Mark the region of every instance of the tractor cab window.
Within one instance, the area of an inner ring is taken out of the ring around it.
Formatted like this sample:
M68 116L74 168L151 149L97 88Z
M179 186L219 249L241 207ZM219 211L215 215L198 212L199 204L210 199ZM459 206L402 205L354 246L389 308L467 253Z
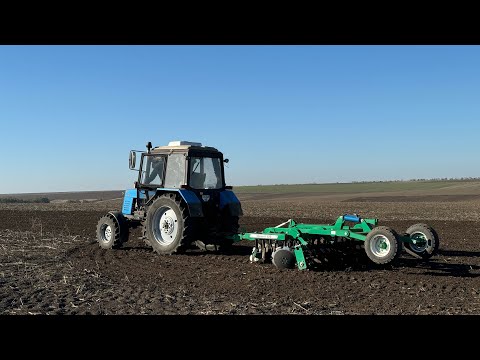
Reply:
M142 162L141 176L140 183L148 185L162 186L163 182L165 162L165 157L158 155L145 155Z
M189 170L190 180L189 184L192 188L197 189L218 189L222 187L221 158L203 157L191 157L189 166Z
M165 181L165 188L179 188L186 183L185 182L186 154L182 153L173 153L168 156L167 168L166 172Z

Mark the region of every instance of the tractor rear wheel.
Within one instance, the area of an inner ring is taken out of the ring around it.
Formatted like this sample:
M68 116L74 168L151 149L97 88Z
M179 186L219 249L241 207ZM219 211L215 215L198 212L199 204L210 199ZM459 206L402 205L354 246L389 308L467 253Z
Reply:
M117 248L121 246L122 244L128 240L128 228L127 221L121 212L110 212L100 218L97 224L96 231L97 237L97 241L100 247L106 249Z
M224 213L222 217L222 230L225 235L229 236L237 234L239 230L239 216L233 216L228 213ZM225 238L220 242L220 251L228 251L232 249L233 244L233 240Z
M145 232L148 242L158 254L169 254L185 252L192 241L191 237L192 229L191 218L189 217L188 210L174 194L168 194L158 197L148 209L145 226Z
M227 252L232 249L233 244L233 240L222 237L215 239L210 239L206 242L201 240L196 240L195 245L200 249L204 251L210 251ZM237 234L239 230L239 216L231 216L226 209L222 212L221 219L221 225L220 229L220 233L227 236Z
M378 226L371 230L368 234L365 240L365 251L370 260L377 264L387 264L399 257L402 249L402 242L398 240L396 232L391 228L383 226Z
M411 226L406 230L406 234L411 238L417 240L422 240L425 242L423 244L419 245L411 243L405 243L405 251L409 254L415 257L423 259L427 259L434 255L438 252L439 244L439 239L438 235L435 230L426 224L419 223Z

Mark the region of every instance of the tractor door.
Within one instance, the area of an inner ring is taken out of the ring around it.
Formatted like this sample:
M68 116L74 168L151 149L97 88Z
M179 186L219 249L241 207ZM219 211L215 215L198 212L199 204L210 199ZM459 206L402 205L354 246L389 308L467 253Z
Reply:
M145 154L142 159L141 166L141 170L139 176L139 183L151 187L163 187L164 183L165 176L165 172L166 156L162 155Z
M172 188L177 189L186 184L186 153L173 153L168 156L165 178L165 188Z

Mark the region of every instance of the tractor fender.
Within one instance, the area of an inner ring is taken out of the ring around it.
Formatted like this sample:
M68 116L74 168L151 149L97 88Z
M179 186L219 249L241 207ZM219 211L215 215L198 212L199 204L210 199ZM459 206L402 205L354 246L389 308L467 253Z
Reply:
M234 193L230 190L225 190L220 193L220 208L221 210L226 207L228 208L231 216L242 216L243 212L240 201L239 200Z
M186 204L191 217L203 217L202 203L195 193L192 191L184 189L159 189L155 192L158 197L165 193L179 193L182 198Z
M122 212L116 211L109 211L108 214L112 215L115 219L123 231L126 231L124 230L127 225L127 221Z

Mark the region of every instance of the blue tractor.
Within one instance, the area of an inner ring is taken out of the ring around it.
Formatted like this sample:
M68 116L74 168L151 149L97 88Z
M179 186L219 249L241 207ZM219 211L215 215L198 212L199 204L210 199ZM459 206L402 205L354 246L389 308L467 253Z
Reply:
M233 244L232 235L238 234L239 224L239 217L243 215L241 204L230 186L225 185L224 163L229 163L216 148L204 146L200 143L183 141L174 141L165 146L152 147L151 142L147 143L147 151L131 150L129 158L129 169L138 171L138 179L134 184L135 188L126 190L121 211L110 211L99 219L96 229L97 240L101 248L108 249L120 247L128 240L129 229L142 226L142 239L159 254L181 253L192 247L197 247L203 250L226 250Z

